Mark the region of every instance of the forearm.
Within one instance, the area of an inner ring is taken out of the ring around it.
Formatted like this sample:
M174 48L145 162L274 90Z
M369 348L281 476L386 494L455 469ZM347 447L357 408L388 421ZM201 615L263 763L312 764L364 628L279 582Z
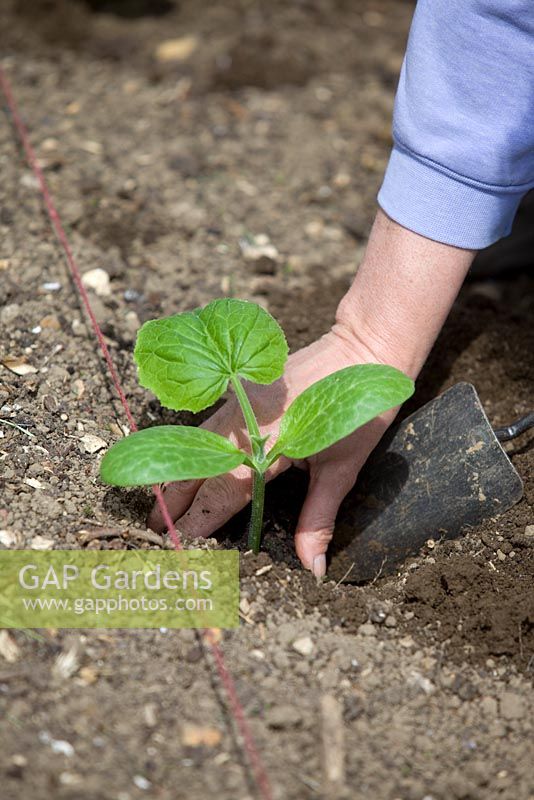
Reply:
M484 248L509 233L520 200L534 184L534 59L532 55L532 41L534 34L534 2L527 0L418 0L395 102L393 133L395 144L378 199L379 204L389 216L404 226L434 240L464 248Z
M379 211L372 229L366 252L352 285L338 307L335 330L344 338L368 349L370 359L396 366L415 378L423 365L449 312L474 258L475 251L462 249L430 240L403 227Z

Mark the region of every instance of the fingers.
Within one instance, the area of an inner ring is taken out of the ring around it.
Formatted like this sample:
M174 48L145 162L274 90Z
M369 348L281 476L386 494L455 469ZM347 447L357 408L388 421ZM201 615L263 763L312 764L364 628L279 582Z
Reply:
M175 520L184 514L191 504L196 494L203 482L202 480L189 480L168 484L163 493L171 518ZM157 532L163 532L166 528L159 504L156 501L148 517L147 523L150 528Z
M211 535L227 522L250 502L252 493L252 472L247 466L241 466L230 473L212 478L203 482L188 510L176 522L178 529L187 536L198 537L207 537ZM290 463L287 459L281 458L266 472L265 479L269 481L287 469Z
M212 534L245 506L250 501L252 488L252 478L250 469L246 467L239 467L231 473L208 479L201 485L191 506L176 522L178 528L184 535L194 537L207 537Z
M336 517L341 503L345 496L352 487L355 480L351 475L342 475L340 470L333 465L316 473L312 472L307 495L301 511L295 536L295 545L297 554L304 567L311 570L316 577L323 577L326 572L326 552L333 535Z

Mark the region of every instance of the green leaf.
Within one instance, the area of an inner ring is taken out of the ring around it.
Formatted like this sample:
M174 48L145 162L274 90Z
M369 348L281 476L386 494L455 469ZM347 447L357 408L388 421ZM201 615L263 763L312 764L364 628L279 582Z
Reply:
M200 428L185 426L159 426L136 432L116 443L106 454L101 462L100 473L101 479L106 483L119 486L151 485L171 481L211 477L228 472L245 462L248 456L227 439L213 432Z
M154 392L164 406L176 410L200 411L216 402L226 389L230 378L236 376L259 384L269 384L281 377L287 357L288 349L283 332L275 319L257 304L234 299L221 299L212 302L204 308L145 323L138 333L134 356L138 366L139 380L142 386Z
M286 411L281 421L279 438L268 456L268 463L272 463L281 454L297 459L306 458L330 446L385 411L403 403L414 391L413 381L394 367L375 364L367 364L348 367L336 372L315 383L296 398Z

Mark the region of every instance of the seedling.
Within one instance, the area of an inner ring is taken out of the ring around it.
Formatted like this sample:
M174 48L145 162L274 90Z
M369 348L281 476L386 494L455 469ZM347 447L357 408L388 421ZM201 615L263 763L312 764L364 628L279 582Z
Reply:
M200 411L214 404L231 385L242 411L250 443L246 452L219 434L198 427L165 425L139 431L116 443L103 458L100 474L105 483L120 486L150 485L189 479L204 479L223 474L245 463L253 473L252 507L248 546L255 552L259 551L262 529L266 471L281 456L301 460L327 448L383 412L404 402L413 392L413 382L396 368L378 364L366 364L347 367L319 380L294 399L281 418L278 440L267 450L269 437L262 434L243 383L271 384L282 376L288 353L284 333L274 318L258 305L235 299L219 299L200 309L145 323L138 333L134 355L141 385L155 393L162 405L174 410Z

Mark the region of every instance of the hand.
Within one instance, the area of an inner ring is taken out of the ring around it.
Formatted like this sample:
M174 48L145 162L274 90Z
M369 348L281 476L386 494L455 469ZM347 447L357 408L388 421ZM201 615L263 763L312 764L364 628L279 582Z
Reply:
M281 415L293 399L312 383L339 369L357 363L383 363L397 367L413 378L417 376L453 303L476 252L436 242L406 229L378 210L365 255L352 286L339 305L336 324L329 333L313 344L290 356L284 377L270 386L248 385L247 390L263 433L272 434L268 446L274 444ZM370 422L330 448L296 465L308 468L310 478L308 491L298 522L295 540L297 554L305 567L318 576L325 575L327 547L332 537L336 515L341 502L356 480L359 470L397 413L392 410ZM232 473L204 481L188 481L169 485L164 492L170 512L182 533L192 536L209 536L247 504L251 495L251 477L249 468L241 467ZM229 438L241 447L246 447L245 425L237 402L232 398L203 425ZM159 508L154 507L148 522L154 530L161 531L164 527ZM291 461L281 458L266 475L269 480L288 468Z
M309 470L309 487L300 515L295 536L296 552L302 563L318 577L326 573L326 551L333 534L336 516L342 500L355 483L359 470L397 412L391 411L378 418L328 449L295 465ZM284 376L270 387L247 384L247 391L258 420L261 433L271 435L266 447L271 448L276 439L281 416L292 400L314 382L337 370L353 364L376 362L377 358L339 324L318 341L290 356ZM211 535L249 502L251 497L252 479L250 468L242 466L230 473L203 481L198 480L173 483L167 486L164 493L169 510L181 533L194 537ZM248 440L243 415L234 396L202 426L229 438L240 447L246 449ZM295 462L281 457L266 474L267 481L274 478ZM165 528L159 507L155 505L149 517L149 526L158 532Z

